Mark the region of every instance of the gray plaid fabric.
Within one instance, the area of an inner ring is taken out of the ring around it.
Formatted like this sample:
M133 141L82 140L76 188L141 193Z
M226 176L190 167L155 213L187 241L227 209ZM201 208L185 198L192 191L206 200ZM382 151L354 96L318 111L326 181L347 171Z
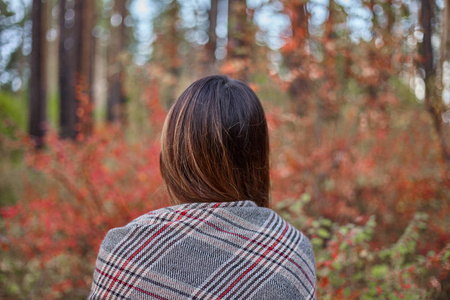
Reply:
M309 240L300 232L286 222L271 209L258 207L253 201L183 204L157 210L139 217L124 227L112 229L107 234L99 250L91 292L89 299L315 299L316 274L314 257Z

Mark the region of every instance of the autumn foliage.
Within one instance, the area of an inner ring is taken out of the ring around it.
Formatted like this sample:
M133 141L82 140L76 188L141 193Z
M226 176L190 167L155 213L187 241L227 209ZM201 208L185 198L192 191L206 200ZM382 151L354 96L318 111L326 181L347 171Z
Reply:
M5 278L1 285L6 288L3 296L21 295L26 297L57 298L66 295L85 297L91 283L92 267L100 244L107 231L112 228L123 225L147 211L167 205L167 199L162 190L162 181L159 171L159 142L156 135L143 136L137 142L128 142L125 132L119 127L97 128L96 133L77 142L58 139L56 132L47 136L47 148L43 151L35 151L33 146L24 136L14 140L2 138L9 150L25 147L24 158L26 171L22 174L23 188L20 201L15 205L1 208L2 223L8 238L1 241L3 250L11 260L11 268L19 268L22 272L36 274L36 278L28 278L28 283L15 281L15 278ZM161 107L155 108L153 99L147 99L147 104L152 110L151 118L154 122L154 129L160 131L160 126L165 114ZM19 258L28 263L20 266L14 266L12 257ZM154 96L154 90L150 86L147 91ZM46 277L44 286L42 282L42 276Z
M320 298L339 299L381 298L406 299L429 297L440 293L450 270L449 234L447 229L449 181L444 176L436 143L425 128L431 128L427 115L417 106L404 111L396 98L390 101L389 126L379 127L378 116L359 112L356 105L344 109L345 113L339 127L334 125L323 133L330 137L316 146L313 119L282 111L279 107L265 103L271 135L272 157L272 207L311 238L316 252L318 274L318 294ZM145 91L147 107L151 109L148 120L154 130L134 141L130 141L124 131L118 127L98 128L95 133L81 142L59 140L54 133L47 137L47 148L43 151L35 151L25 138L2 138L3 145L10 150L24 148L25 168L21 175L24 185L20 202L1 209L3 229L2 250L8 259L3 263L2 273L15 275L2 278L6 296L20 295L46 298L85 297L91 283L92 270L100 242L108 230L125 224L140 214L169 204L159 172L159 133L165 112L159 104L157 85L151 85Z
M416 51L421 44L413 27L402 33L397 25L411 14L406 3L395 1L362 1L361 5L372 13L371 39L354 41L346 24L348 13L336 1L329 1L327 17L319 27L312 29L306 1L282 1L282 11L290 20L290 31L283 34L283 48L273 51L255 42L254 12L239 1L231 1L228 56L216 65L222 73L246 80L265 105L271 138L271 207L310 238L317 259L317 299L448 299L450 291L450 170L445 155L445 123L436 126L436 116L430 107L439 101L439 83L426 101L417 96L415 82L430 84L430 79L422 78L420 65L426 59ZM0 164L0 178L14 187L16 201L0 202L0 245L3 251L0 266L0 298L85 299L89 292L94 265L100 243L110 228L122 226L141 214L170 204L159 171L159 138L167 107L174 99L180 86L186 86L201 75L195 55L178 51L180 45L201 55L201 45L190 48L175 20L179 21L180 2L172 2L155 26L156 38L154 60L140 69L131 67L124 85L131 99L126 123L113 125L93 124L92 135L79 135L75 141L59 139L54 131L47 135L45 148L38 150L9 117L0 114L0 154L11 162ZM281 57L276 70L270 69L268 60L274 51ZM86 90L80 85L77 91L86 96Z

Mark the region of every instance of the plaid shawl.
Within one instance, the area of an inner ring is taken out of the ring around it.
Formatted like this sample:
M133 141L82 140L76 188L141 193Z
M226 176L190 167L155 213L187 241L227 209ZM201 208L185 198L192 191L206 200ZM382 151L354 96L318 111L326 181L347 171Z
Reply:
M271 209L258 207L254 202L248 201L182 204L153 211L139 217L124 227L112 229L107 234L100 248L96 264L91 292L89 299L315 299L315 288L316 280L314 256L309 240L300 232L286 222Z

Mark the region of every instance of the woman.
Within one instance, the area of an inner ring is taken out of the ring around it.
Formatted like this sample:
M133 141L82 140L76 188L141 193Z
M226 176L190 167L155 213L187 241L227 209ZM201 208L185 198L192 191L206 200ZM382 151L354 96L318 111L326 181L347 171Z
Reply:
M269 144L267 123L261 103L253 91L241 81L231 79L225 76L209 76L196 81L182 93L169 112L163 128L160 162L161 173L174 206L153 211L140 217L123 227L110 230L100 248L95 270L90 299L314 299L316 279L314 257L310 243L307 238L267 207L269 199Z

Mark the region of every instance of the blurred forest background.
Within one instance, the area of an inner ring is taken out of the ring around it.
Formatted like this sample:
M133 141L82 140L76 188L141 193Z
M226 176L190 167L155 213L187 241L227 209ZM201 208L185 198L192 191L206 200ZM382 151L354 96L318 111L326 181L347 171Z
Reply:
M122 226L141 214L169 204L159 172L159 138L166 111L181 92L193 81L204 75L222 73L248 82L265 106L271 134L272 160L272 208L311 238L317 261L317 294L319 299L450 299L450 6L447 0L143 0L0 0L0 299L85 299L89 291L98 248L106 232L113 227Z

